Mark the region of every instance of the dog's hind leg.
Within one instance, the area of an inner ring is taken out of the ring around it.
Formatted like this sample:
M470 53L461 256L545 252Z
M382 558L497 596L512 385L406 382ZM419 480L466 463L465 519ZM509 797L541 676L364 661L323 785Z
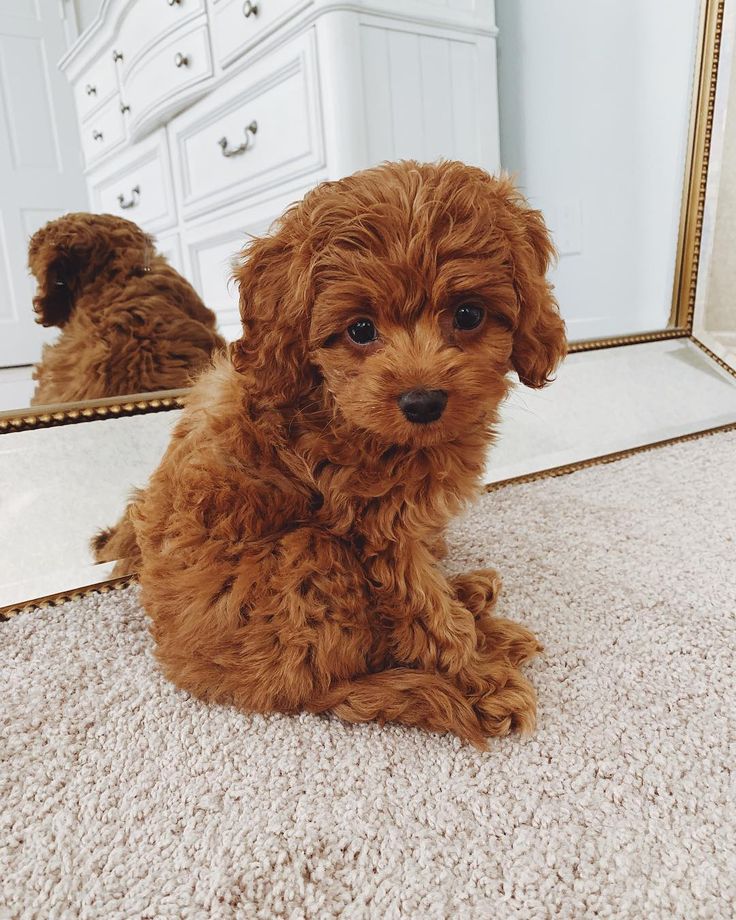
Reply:
M373 721L381 723L396 722L437 732L452 732L483 750L487 748L484 736L491 734L483 725L471 701L452 683L440 674L408 668L398 667L374 673L367 673L339 683L306 704L305 708L314 713L331 711L346 721L359 723Z
M532 632L519 624L504 618L484 615L476 619L476 627L479 655L488 660L505 660L515 667L533 658L543 651L543 647Z

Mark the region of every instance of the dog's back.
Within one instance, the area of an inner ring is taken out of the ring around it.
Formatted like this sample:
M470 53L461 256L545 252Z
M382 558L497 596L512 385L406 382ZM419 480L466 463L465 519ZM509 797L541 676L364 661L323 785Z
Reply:
M205 306L192 286L155 251L153 240L131 222L110 215L70 214L46 225L33 236L29 249L29 265L39 284L33 306L42 325L59 327L62 333L56 344L46 346L33 375L37 383L32 403L38 405L126 395L186 387L211 360L212 355L226 344L217 332L215 314Z

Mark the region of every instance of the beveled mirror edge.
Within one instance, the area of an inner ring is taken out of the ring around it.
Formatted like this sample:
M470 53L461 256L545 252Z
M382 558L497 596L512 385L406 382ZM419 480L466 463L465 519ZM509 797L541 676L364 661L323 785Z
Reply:
M730 423L653 442L590 458L580 461L533 472L487 484L482 491L487 494L510 486L519 485L549 478L555 478L572 474L596 466L616 462L638 454L677 444L698 440L702 438L730 431L736 431L736 421ZM35 598L0 607L0 622L8 621L18 614L36 609L46 609L93 593L105 593L127 587L137 582L137 577L134 573L116 577L75 589L69 589L58 593ZM721 364L729 373L736 377L736 371L712 355L709 349L693 338L693 342Z

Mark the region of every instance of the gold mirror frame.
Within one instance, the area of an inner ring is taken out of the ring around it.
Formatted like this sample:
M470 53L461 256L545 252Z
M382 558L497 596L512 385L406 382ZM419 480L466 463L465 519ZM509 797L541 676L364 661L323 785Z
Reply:
M173 390L159 391L120 397L115 397L54 405L41 405L34 411L34 407L0 412L0 434L59 426L89 421L104 420L170 410L183 407L187 388Z
M678 338L689 338L728 372L735 372L692 335L694 310L708 173L725 0L701 0L690 118L671 308L668 328L645 333L572 342L569 349L571 353Z
M722 368L736 377L736 372L692 334L703 222L725 0L702 0L700 14L688 140L669 328L649 332L573 342L568 350L573 353L679 338L688 338ZM69 404L0 412L0 434L179 409L184 405L187 389L181 389ZM491 484L486 490L493 491L503 486L551 476L558 476L589 466L621 459L639 452L736 428L734 423L599 457ZM0 622L28 608L51 606L96 591L104 592L129 585L135 581L135 576L125 576L81 588L0 608Z

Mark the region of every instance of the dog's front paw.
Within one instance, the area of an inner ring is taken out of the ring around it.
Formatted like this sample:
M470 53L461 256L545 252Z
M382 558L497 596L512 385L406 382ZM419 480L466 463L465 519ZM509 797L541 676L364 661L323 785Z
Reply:
M518 731L523 734L531 733L536 723L536 694L530 682L516 668L508 667L500 681L491 683L489 689L474 702L474 708L485 734L489 737L503 736L512 731Z
M473 571L456 575L449 580L458 600L471 612L476 619L491 612L496 605L502 586L501 576L496 570L488 568Z

